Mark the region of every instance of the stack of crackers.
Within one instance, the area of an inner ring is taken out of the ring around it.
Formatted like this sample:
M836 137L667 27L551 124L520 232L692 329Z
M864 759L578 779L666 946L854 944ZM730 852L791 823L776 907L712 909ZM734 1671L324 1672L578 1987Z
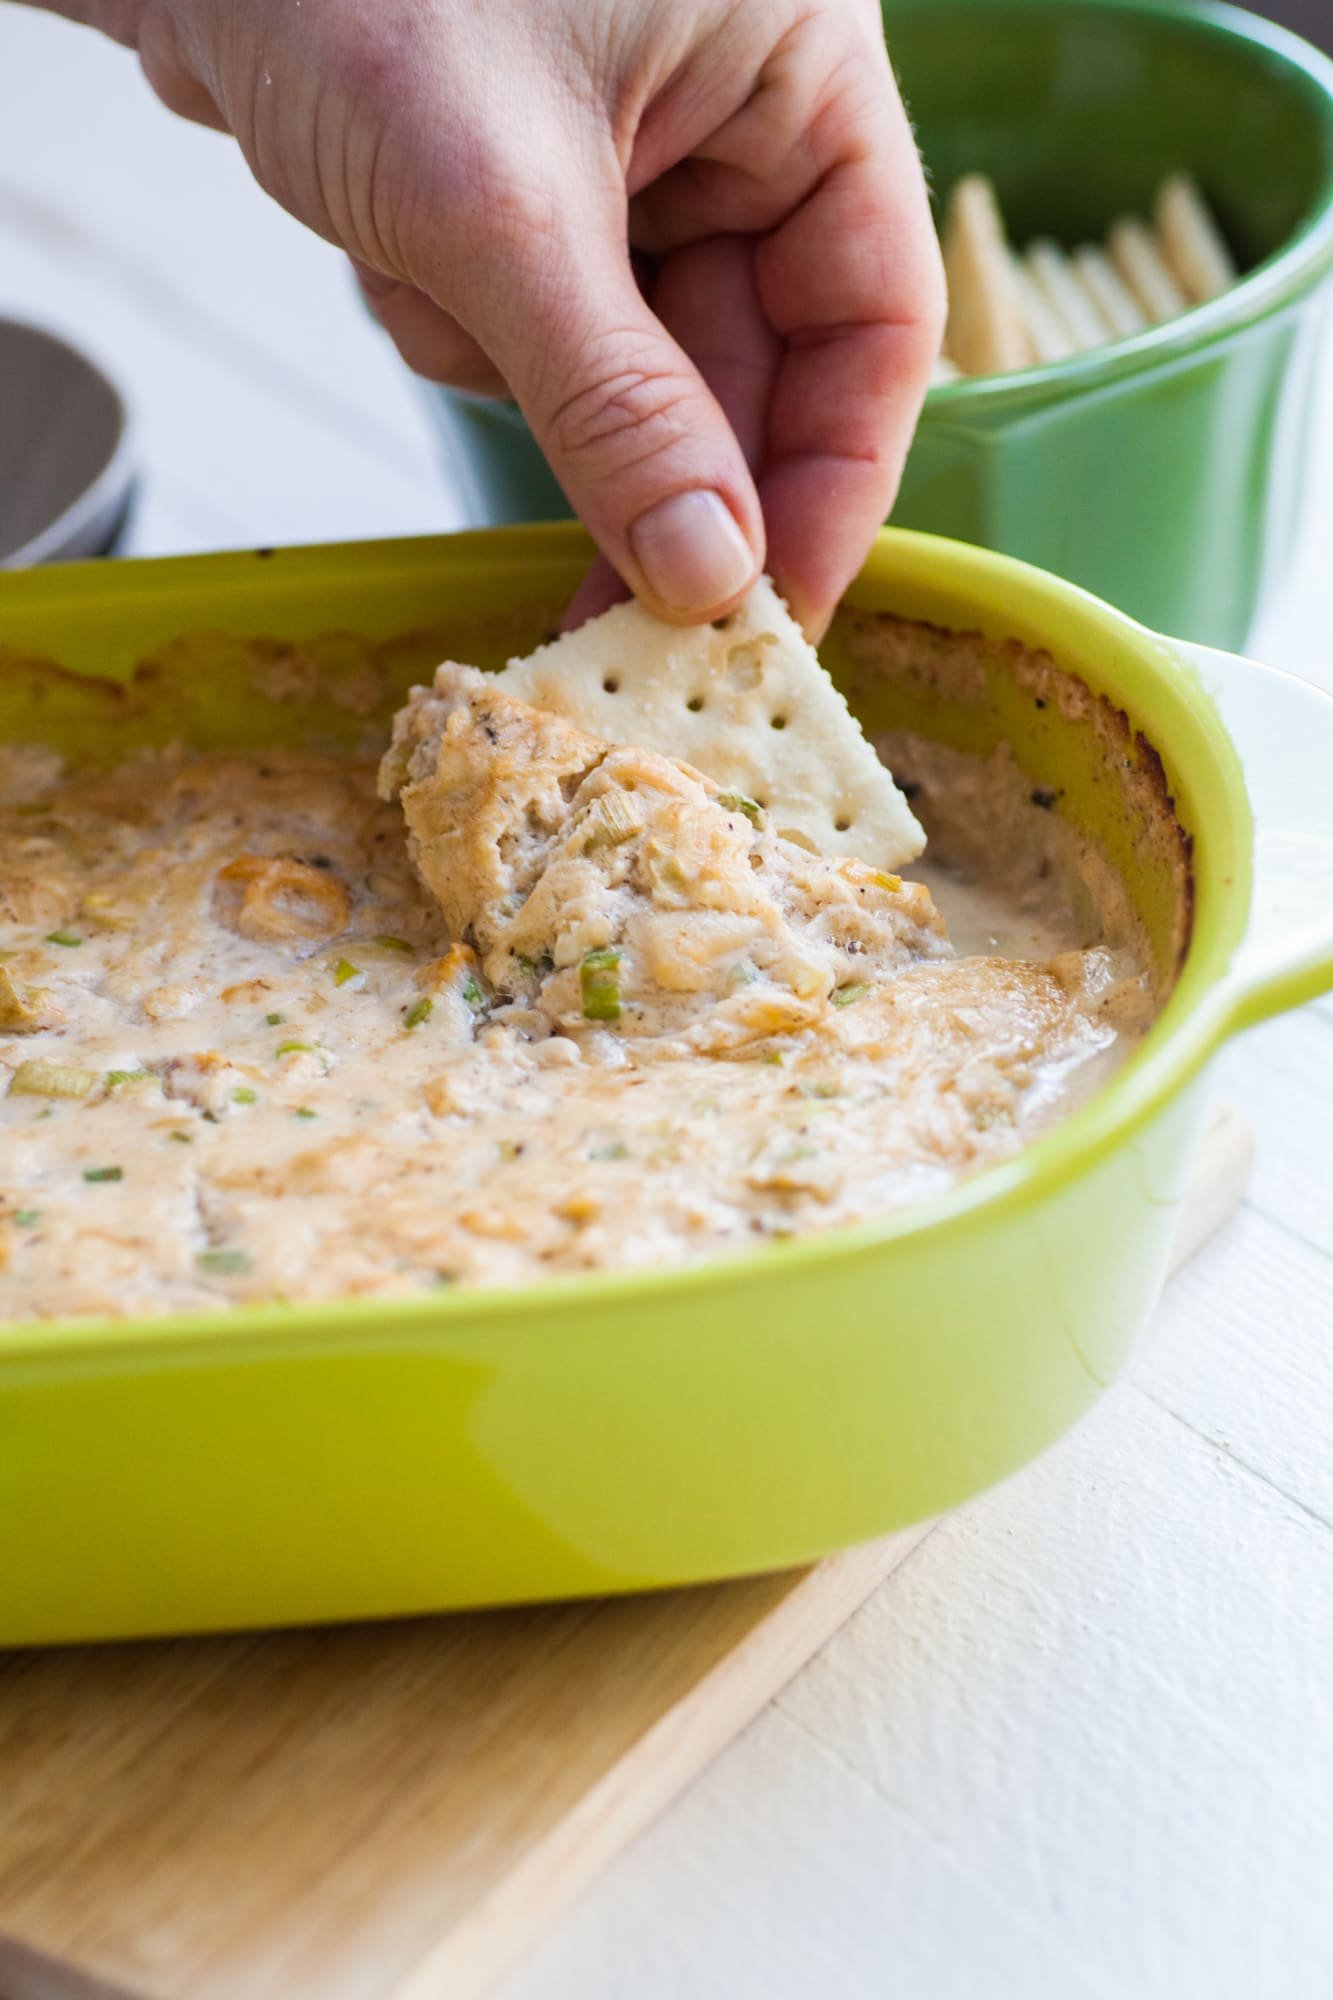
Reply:
M1152 223L1126 214L1111 224L1104 244L1084 243L1069 251L1051 238L1037 238L1017 253L1010 244L994 186L986 175L968 174L952 188L942 239L950 298L945 344L933 378L938 381L1010 371L1065 358L1128 336L1175 316L1233 286L1239 276L1232 255L1200 190L1189 174L1176 173L1163 180L1153 204Z

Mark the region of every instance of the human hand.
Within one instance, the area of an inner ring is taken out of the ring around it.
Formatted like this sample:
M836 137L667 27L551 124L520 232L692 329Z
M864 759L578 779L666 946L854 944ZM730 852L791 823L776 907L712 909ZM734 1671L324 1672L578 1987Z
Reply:
M49 0L136 45L148 80L173 110L233 132L261 185L297 217L351 254L376 312L411 367L441 383L515 397L567 494L614 570L655 612L681 621L720 615L768 565L809 631L820 632L891 504L943 326L943 285L920 166L886 58L875 0L303 0ZM617 592L605 569L579 592L578 613L602 607Z

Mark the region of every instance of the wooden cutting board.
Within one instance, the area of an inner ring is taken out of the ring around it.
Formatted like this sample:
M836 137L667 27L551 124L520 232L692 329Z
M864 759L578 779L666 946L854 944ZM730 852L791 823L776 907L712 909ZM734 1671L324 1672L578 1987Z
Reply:
M336 1629L0 1654L0 1997L10 2000L474 2000L566 1903L682 1789L912 1550L925 1527L797 1571L658 1595ZM1177 1237L1178 1264L1236 1207L1250 1167L1250 1136L1234 1113L1219 1114Z

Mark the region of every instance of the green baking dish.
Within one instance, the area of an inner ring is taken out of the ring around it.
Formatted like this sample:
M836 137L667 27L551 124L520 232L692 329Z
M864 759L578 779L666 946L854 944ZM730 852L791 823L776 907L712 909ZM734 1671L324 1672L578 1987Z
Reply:
M568 1280L528 1289L116 1322L29 1323L0 1329L0 1644L369 1616L650 1587L792 1563L937 1513L1013 1470L1079 1418L1113 1376L1157 1296L1198 1133L1206 1061L1233 1030L1333 985L1333 703L1302 682L1238 659L1161 639L1070 586L990 552L890 531L873 551L850 602L1041 647L1124 710L1160 755L1179 819L1193 839L1193 933L1175 994L1141 1050L1107 1090L1020 1157L932 1202L877 1222L681 1272ZM2 658L40 654L76 671L126 678L139 658L183 633L304 640L334 629L403 640L404 656L423 664L464 620L493 615L509 644L536 633L582 573L591 545L571 526L431 540L77 567L0 578L0 734L60 738L62 698L22 722ZM1035 782L1066 787L1061 809L1092 825L1107 791L1074 726L1013 696L1001 673L969 711L939 702L933 726L956 741L1010 739ZM241 740L259 724L216 696L203 663L179 727L200 740ZM1160 862L1122 854L1150 923ZM835 672L849 671L836 625L827 650ZM282 727L299 733L304 711L288 706Z
M1228 295L1114 347L1019 373L941 386L929 392L892 521L974 542L1056 570L1153 626L1226 647L1242 645L1261 601L1281 577L1306 486L1307 415L1333 253L1333 63L1290 33L1232 7L1181 0L890 0L885 9L889 46L935 186L945 194L959 174L978 167L992 174L1016 239L1049 232L1072 242L1101 237L1116 214L1147 210L1162 175L1184 165L1198 174L1248 275ZM569 509L515 407L429 387L424 393L476 523L556 518Z

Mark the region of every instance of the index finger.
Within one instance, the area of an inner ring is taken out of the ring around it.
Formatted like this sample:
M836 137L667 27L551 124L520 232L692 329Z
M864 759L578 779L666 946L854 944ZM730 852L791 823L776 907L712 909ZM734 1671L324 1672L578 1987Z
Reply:
M770 567L795 612L812 636L819 635L891 508L942 334L945 308L942 266L915 144L885 58L845 65L841 86L828 98L820 125L833 136L830 161L803 202L756 249L756 275L763 309L785 346L772 393L760 495L767 527Z

